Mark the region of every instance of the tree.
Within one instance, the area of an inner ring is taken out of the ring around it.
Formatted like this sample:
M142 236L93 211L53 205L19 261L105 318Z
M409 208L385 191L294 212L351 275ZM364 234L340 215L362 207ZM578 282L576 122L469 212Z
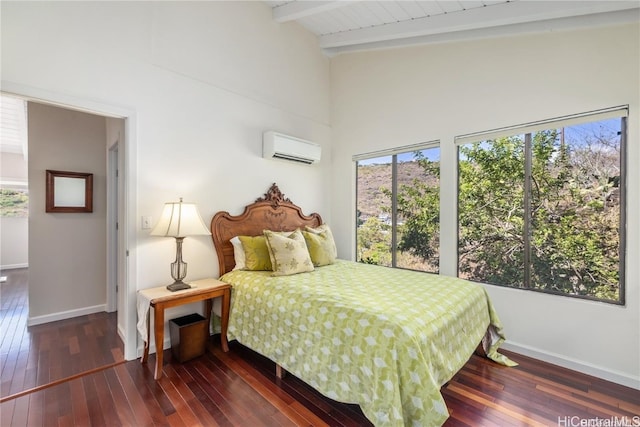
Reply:
M508 137L494 141L490 144L478 142L460 147L459 171L458 215L459 223L459 269L463 276L472 280L485 281L489 283L517 286L523 282L524 260L523 218L524 212L523 202L524 188L524 143L520 137Z
M520 135L477 142L460 146L458 205L459 239L459 276L478 281L516 287L526 287L561 293L616 300L619 296L619 138L600 134L590 139L565 141L564 130L551 129L531 134L531 169L528 218L525 218L525 137ZM398 249L428 260L438 248L439 212L439 185L415 178L411 185L402 185L398 187L397 210L404 223L399 228ZM417 154L416 159L427 175L439 177L439 165ZM530 265L525 267L525 224L529 221ZM530 268L530 282L525 282L525 268Z
M358 260L364 263L389 266L391 263L391 238L390 227L375 217L368 217L358 229L357 235L359 252L358 255Z

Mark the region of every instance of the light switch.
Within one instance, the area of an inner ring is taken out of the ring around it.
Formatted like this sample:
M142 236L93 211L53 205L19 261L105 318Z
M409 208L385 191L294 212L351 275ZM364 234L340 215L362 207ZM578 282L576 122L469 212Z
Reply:
M151 229L152 227L152 217L150 216L142 216L142 226L141 224L142 229Z

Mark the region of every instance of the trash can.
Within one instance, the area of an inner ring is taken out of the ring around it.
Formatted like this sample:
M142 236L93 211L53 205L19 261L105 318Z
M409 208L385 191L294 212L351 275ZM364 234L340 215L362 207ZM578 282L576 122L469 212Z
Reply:
M205 353L208 328L206 318L199 314L191 314L170 320L170 338L173 358L181 363L202 355Z

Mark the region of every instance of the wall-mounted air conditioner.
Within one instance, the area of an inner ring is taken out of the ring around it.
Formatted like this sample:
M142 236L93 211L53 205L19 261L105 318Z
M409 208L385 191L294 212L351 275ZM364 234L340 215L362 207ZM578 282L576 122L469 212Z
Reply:
M267 131L263 133L263 157L270 159L280 159L298 162L308 164L312 164L318 162L321 157L321 149L320 145L312 142L291 136L272 131Z

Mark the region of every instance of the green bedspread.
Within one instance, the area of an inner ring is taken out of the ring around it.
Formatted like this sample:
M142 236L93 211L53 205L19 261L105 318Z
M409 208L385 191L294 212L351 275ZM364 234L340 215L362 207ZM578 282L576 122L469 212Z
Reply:
M220 278L233 286L229 330L229 337L269 358L325 395L337 401L359 404L366 416L377 426L439 426L449 417L440 388L464 365L483 338L489 343L485 349L489 357L503 364L513 364L496 351L503 338L500 322L483 287L468 281L444 276L343 261L317 268L312 272L288 276L272 277L270 272L231 271Z

